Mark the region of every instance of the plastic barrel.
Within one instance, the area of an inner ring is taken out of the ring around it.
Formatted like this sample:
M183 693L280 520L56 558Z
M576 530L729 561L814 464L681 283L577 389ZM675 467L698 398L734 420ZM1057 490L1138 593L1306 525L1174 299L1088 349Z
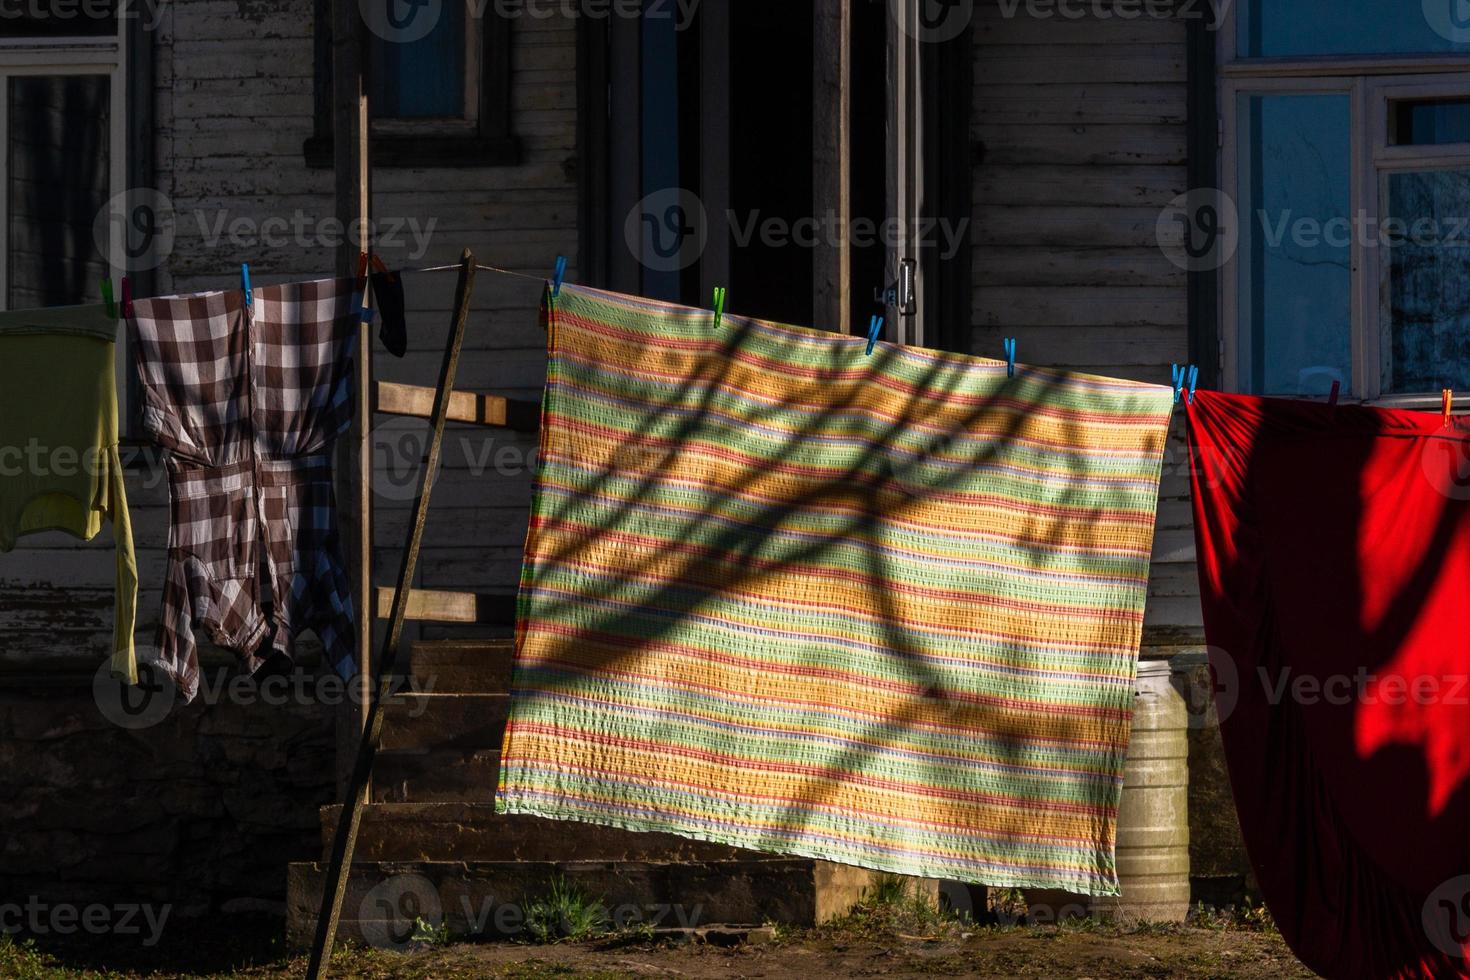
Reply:
M1091 900L1095 915L1150 921L1183 921L1188 913L1190 896L1188 805L1188 718L1186 702L1171 683L1171 668L1167 661L1140 662L1136 686L1135 709L1117 825L1116 854L1122 896Z

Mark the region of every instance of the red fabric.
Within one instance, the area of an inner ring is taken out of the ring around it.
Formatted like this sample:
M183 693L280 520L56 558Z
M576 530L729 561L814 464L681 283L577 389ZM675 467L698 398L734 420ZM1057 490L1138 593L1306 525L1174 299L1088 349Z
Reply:
M1442 415L1200 392L1189 410L1194 516L1203 607L1228 766L1245 839L1264 897L1287 942L1309 967L1328 977L1470 977L1470 876L1470 834L1470 431L1463 420L1446 429Z

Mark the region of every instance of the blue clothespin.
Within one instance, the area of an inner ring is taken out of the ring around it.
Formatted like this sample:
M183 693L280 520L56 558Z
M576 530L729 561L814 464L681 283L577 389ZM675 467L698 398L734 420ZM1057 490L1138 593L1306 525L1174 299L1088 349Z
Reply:
M553 280L552 293L553 298L559 297L559 292L564 279L567 266L567 261L565 256L559 255L556 260Z
M718 330L720 326L726 297L726 288L718 286L714 288L714 329Z
M1188 395L1188 403L1192 405L1197 383L1199 371L1198 366L1190 364L1188 371L1187 383Z
M106 309L107 315L110 319L117 319L117 311L111 278L105 278L100 281L101 291Z
M1186 376L1185 368L1176 363L1172 365L1173 389L1173 394L1174 402L1177 404L1180 399L1185 382Z
M1015 373L1015 364L1017 348L1017 338L1004 338L1004 345L1007 361L1007 373L1008 377L1014 377Z
M245 305L248 309L253 306L252 289L248 264L242 263L241 268L242 284Z
M884 316L873 315L871 319L866 350L866 354L870 356L884 325Z

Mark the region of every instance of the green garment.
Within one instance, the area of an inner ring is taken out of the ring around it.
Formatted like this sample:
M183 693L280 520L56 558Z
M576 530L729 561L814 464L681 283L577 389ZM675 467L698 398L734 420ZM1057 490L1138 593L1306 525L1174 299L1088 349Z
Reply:
M21 535L59 529L91 541L106 519L113 522L116 554L116 588L112 672L132 684L138 681L133 639L137 594L137 570L118 444L118 409L114 374L116 323L101 305L0 313L0 552L9 552Z

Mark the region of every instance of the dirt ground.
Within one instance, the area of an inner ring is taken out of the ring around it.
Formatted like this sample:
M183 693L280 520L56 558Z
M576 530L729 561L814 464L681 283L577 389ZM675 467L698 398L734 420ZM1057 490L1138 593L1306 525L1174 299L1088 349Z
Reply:
M492 977L537 980L557 978L804 978L900 976L948 976L1025 978L1242 978L1256 980L1314 976L1295 959L1274 929L1208 921L1202 925L1123 928L1086 921L1056 926L974 927L970 924L922 921L887 913L855 916L830 928L776 934L774 941L732 948L686 942L653 941L646 936L549 945L493 944L436 945L405 953L365 949L339 949L333 960L332 976L382 980ZM124 950L111 946L0 940L0 976L28 980L214 978L237 980L285 980L305 975L306 959L283 949L278 938L252 943L235 938L217 942L202 936L174 950Z

